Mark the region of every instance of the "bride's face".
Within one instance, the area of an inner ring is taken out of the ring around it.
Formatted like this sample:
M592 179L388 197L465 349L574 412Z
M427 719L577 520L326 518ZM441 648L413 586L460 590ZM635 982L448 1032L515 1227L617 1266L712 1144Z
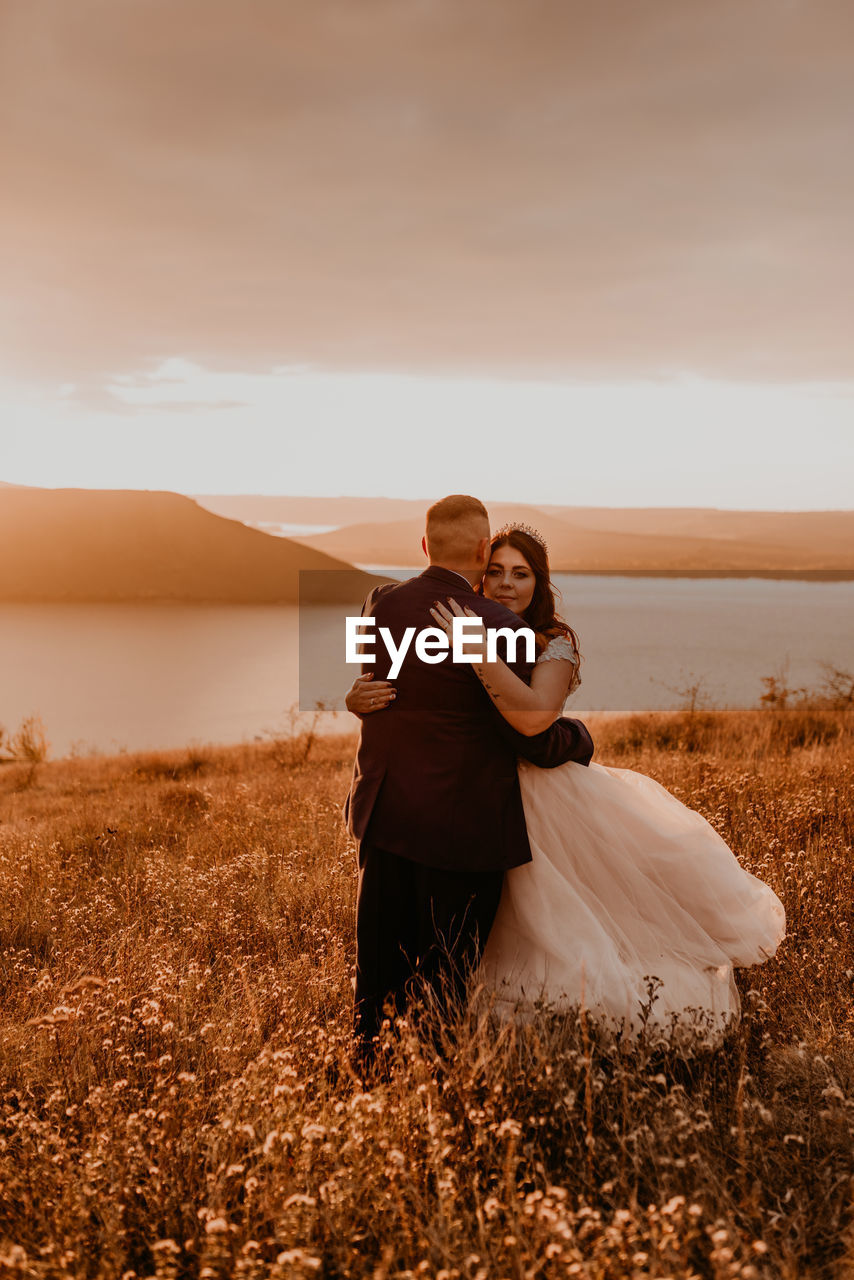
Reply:
M523 554L509 544L504 544L493 552L483 579L483 591L485 596L503 604L516 614L522 615L532 600L535 588L535 575L529 563Z

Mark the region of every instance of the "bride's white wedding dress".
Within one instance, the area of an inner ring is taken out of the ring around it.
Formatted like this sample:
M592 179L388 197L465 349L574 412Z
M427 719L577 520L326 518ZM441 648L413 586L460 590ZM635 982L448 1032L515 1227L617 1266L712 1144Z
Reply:
M487 987L495 991L502 1005L518 1009L540 999L557 1008L582 1005L607 1026L633 1035L642 1027L642 1006L649 1004L650 978L661 982L646 1018L647 1026L663 1029L692 1018L715 1036L740 1013L732 967L753 966L773 956L785 933L785 909L770 887L742 868L729 847L709 823L648 776L626 769L568 763L555 769L540 769L520 760L519 775L533 861L507 872L500 907L483 955L482 971ZM568 641L553 640L538 661L572 659Z

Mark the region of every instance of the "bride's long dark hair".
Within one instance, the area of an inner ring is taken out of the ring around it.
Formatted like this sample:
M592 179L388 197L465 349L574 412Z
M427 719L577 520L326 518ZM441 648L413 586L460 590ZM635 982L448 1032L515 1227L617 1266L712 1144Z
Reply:
M542 651L550 640L558 636L565 636L571 643L576 658L580 665L581 656L578 638L575 632L557 613L555 597L556 590L551 583L549 562L545 547L535 538L521 529L512 529L493 538L490 549L490 557L502 546L509 545L522 554L532 570L535 580L534 590L531 602L521 616L528 626L535 632L538 650ZM483 595L483 583L476 589Z

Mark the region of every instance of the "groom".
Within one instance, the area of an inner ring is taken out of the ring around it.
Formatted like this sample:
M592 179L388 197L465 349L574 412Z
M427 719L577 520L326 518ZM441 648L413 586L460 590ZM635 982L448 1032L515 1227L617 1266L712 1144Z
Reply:
M396 698L386 709L363 716L352 782L344 810L349 831L357 842L359 866L355 1008L355 1033L362 1053L368 1057L388 1002L402 1013L409 993L420 986L429 988L443 1008L464 993L467 972L478 963L500 901L504 871L531 860L517 772L518 754L540 767L553 767L571 760L587 765L593 753L592 739L581 722L562 718L538 736L526 737L508 727L468 665L447 660L432 665L421 661L409 650L395 682ZM474 593L490 557L490 524L485 506L472 496L452 495L429 507L423 544L430 566L411 581L377 587L368 597L361 612L389 630L397 647L407 626L420 630L434 624L429 612L435 601L452 597L481 616L488 627L520 628L526 624L502 605ZM389 678L388 647L378 644L370 668L379 681ZM509 666L528 684L533 664L515 660Z

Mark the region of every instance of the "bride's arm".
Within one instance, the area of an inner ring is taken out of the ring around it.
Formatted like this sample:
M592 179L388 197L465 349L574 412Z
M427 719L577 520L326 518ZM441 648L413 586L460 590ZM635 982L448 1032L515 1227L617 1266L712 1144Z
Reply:
M548 728L559 718L576 668L568 658L538 663L533 669L530 686L513 673L506 663L498 658L493 662L477 662L470 664L501 715L514 729L528 737L536 736ZM453 615L477 617L471 610L462 610L455 600L450 599L451 611L441 604L430 611L438 625L446 630L451 627Z

